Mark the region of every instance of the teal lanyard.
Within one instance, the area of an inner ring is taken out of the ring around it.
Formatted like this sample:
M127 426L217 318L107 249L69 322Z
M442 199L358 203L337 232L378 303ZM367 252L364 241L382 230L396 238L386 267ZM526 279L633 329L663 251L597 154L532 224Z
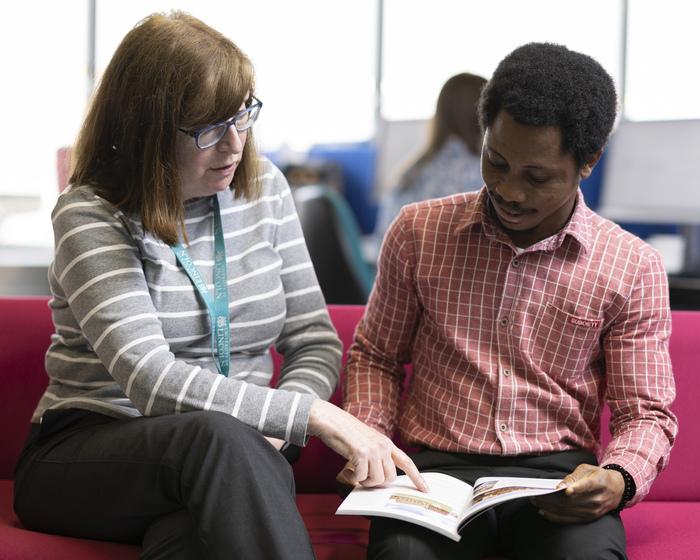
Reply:
M226 259L225 248L218 197L213 195L214 215L215 258L214 275L214 296L210 291L198 271L188 252L180 243L172 248L177 258L202 296L208 308L212 327L212 353L219 373L228 378L230 361L230 343L228 297ZM217 353L213 352L216 346ZM216 359L218 354L218 363Z

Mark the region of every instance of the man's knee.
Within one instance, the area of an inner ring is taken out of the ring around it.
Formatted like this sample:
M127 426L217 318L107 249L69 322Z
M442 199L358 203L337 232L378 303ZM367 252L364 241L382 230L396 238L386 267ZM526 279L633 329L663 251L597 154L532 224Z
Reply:
M414 524L390 519L378 518L372 521L370 528L368 551L367 556L368 560L436 560L466 558L464 549L457 542Z
M626 560L626 538L624 528L618 514L609 514L591 523L585 524L571 524L559 525L545 538L540 538L539 542L531 543L531 552L524 557L533 559L548 558L555 560L588 560L592 558L603 560Z

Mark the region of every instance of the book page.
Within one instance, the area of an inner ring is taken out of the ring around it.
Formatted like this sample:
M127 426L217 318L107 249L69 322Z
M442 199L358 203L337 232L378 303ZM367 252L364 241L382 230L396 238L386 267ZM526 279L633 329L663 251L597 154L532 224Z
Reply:
M505 477L485 477L477 480L474 486L471 503L465 512L462 524L482 511L503 502L513 499L547 494L557 491L556 487L562 479L552 479Z
M460 538L457 532L459 521L472 493L471 486L451 476L439 473L421 473L430 489L429 493L420 492L405 475L397 477L396 481L389 486L370 488L356 487L348 496L338 509L336 514L353 514L390 517L412 522L426 527L458 541Z

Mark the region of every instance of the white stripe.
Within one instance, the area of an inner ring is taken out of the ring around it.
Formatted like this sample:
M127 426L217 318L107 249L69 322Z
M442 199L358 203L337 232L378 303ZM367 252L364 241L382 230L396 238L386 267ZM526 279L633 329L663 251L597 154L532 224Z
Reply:
M47 357L55 358L63 361L75 363L96 364L102 364L101 360L97 358L77 358L71 357L55 352L47 352Z
M150 416L156 395L163 381L167 375L168 371L174 366L175 362L174 361L167 364L163 371L158 378L151 392L148 403L144 412L144 416Z
M260 301L266 299L270 299L282 292L283 288L280 283L277 288L271 291L264 293L257 294L249 297L236 300L229 303L229 308L230 308L256 301Z
M265 423L273 394L273 390L268 390L263 407L261 412L257 430L262 433L264 429Z
M134 322L140 321L144 319L152 318L156 318L156 315L152 313L148 313L144 314L136 315L126 317L121 320L111 324L104 330L102 334L98 339L93 346L93 349L96 350L101 344L105 338L113 331L127 324Z
M306 295L310 293L320 292L320 286L316 285L317 286L312 286L307 288L291 292L285 294L285 298L288 299L301 296Z
M227 286L231 286L238 283L268 272L277 268L279 268L281 261L276 261L262 268L256 269L245 275L232 279L228 279ZM192 284L179 286L161 286L149 283L148 286L155 291L166 292L179 292L192 291L195 289ZM210 291L214 289L214 283L206 285ZM312 266L310 263L309 265L303 268L308 268Z
M270 242L264 241L249 247L244 251L238 254L227 256L226 261L228 263L236 262L244 258L250 254L256 251L267 248L272 246ZM146 259L170 271L177 271L181 269L181 266L175 262L171 262L163 259ZM209 267L214 267L215 261L211 259L206 260L193 260L193 262L198 268ZM211 236L207 236L207 240L211 240Z
M329 381L325 376L314 370L307 369L303 368L295 368L289 372L285 375L292 375L292 373L303 373L318 379L324 383L331 390L331 385Z
M260 275L265 273L271 270L278 268L281 261L277 261L270 264L265 267L259 268L247 274L228 281L227 285L232 285L243 281L252 277Z
M96 283L108 278L123 274L134 273L138 274L143 275L143 269L137 268L125 268L127 269L122 269L111 271L95 277L86 283L73 293L73 295L68 299L68 303L70 303L79 295L88 288Z
M68 210L72 208L82 207L97 206L101 206L103 202L97 201L92 202L84 202L68 204L56 213L52 219L52 223L55 223L58 217L63 213Z
M80 329L65 325L57 324L55 324L56 328L56 330L60 333L65 331L66 332L76 334L83 334L81 330ZM63 336L60 337L63 338Z
M303 393L311 394L315 396L320 398L318 394L310 387L299 382L291 381L279 385L278 388L280 390L291 390L287 387L297 387L303 389Z
M299 238L294 239L284 243L277 245L277 250L279 251L296 246L303 244L304 244L305 241L303 237L299 237Z
M254 342L245 345L231 346L230 350L232 354L236 352L243 352L252 349L269 348L278 339L275 337ZM207 354L211 357L211 347L187 347L189 348L184 348L178 351L178 353L185 354ZM193 340L198 339L202 337L189 337ZM201 358L201 360L207 360L206 356ZM184 338L177 340L189 340ZM167 341L172 342L169 338Z
M163 312L159 311L156 313L157 317L161 319L168 318L183 318L199 316L203 315L208 314L208 309L201 309L199 310L195 310L176 312Z
M219 385L224 378L223 375L217 375L213 383L206 401L203 408L205 410L210 410L217 389Z
M65 233L55 246L55 253L59 253L61 246L65 240L73 236L78 234L89 230L101 228L105 228L122 227L120 223L114 222L93 222L88 224L74 228Z
M236 399L232 412L232 416L237 417L239 413L244 394L247 388L247 384L241 383L239 392Z
M176 403L175 413L177 414L181 412L181 406L187 391L191 383L197 375L201 369L199 366L195 366L194 370L190 373L188 377L184 383L182 388L177 398Z
M83 253L68 264L61 275L58 279L60 283L67 273L77 264L83 260L91 257L95 255L112 251L128 250L135 251L135 248L125 244L102 247Z
M324 308L323 308L307 313L288 317L285 322L289 323L301 320L304 320L319 316L320 315L325 315L328 311Z
M246 235L265 225L270 224L276 226L280 226L296 218L294 214L280 219L276 218L263 218L249 226L225 233L224 238L225 240ZM190 245L193 246L202 243L211 243L214 239L214 237L210 235L202 236L190 241Z
M169 347L166 345L162 345L155 348L150 351L142 358L139 361L134 368L134 369L128 380L125 392L127 396L130 395L131 389L133 382L145 363L154 355L162 351L168 351Z
M114 357L108 366L108 370L111 375L113 371L114 365L121 355L134 346L143 342L151 340L162 340L162 337L159 335L151 335L149 336L140 338L132 341L127 345L119 349L119 350Z
M311 262L306 262L308 263L303 263L298 265L289 267L281 270L279 274L289 274L303 270L308 269L313 267L313 266Z
M269 380L272 378L273 374L272 372L248 371L239 372L234 375L229 376L230 379L238 379L243 380L247 379L254 378L258 379L262 381L267 381L269 386Z
M94 314L108 305L126 299L133 297L145 296L149 296L148 292L144 291L136 291L122 294L106 300L102 302L89 311L85 316L80 323L81 329Z
M301 398L301 394L295 393L294 399L289 413L288 421L284 437L285 441L289 441L291 437L291 433L293 428L295 415Z
M148 282L147 284L149 288L154 291L161 292L190 292L196 289L191 282L189 284L180 286L164 286L155 284Z
M263 325L275 322L283 318L286 314L286 309L278 315L255 321L236 322L230 324L230 329L237 329Z
M51 376L51 379L65 386L80 388L99 388L111 386L115 385L114 380L108 381L103 381L83 382L77 381L73 379L68 379L59 377Z
M66 403L75 402L83 402L98 406L114 411L118 411L120 414L132 417L138 417L140 414L135 414L129 409L121 406L113 405L106 401L101 400L75 397L77 398L63 398L55 405L48 408L53 409L62 409Z

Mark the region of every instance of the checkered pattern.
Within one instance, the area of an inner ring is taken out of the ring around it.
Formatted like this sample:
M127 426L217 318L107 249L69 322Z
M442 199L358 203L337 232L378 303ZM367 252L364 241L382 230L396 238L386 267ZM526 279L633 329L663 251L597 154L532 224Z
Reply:
M580 448L602 454L602 463L619 463L634 476L638 490L635 502L645 496L652 481L666 465L678 426L669 407L676 393L667 346L671 327L666 274L660 256L650 246L587 209L579 192L576 210L567 226L557 234L521 252L488 216L485 190L415 204L405 208L389 230L381 252L377 281L351 350L344 381L344 406L349 412L390 436L397 426L404 442L447 451L500 455L539 454ZM613 443L603 452L600 447L600 414L605 400L612 410ZM406 394L402 395L404 367L412 362L412 372Z

